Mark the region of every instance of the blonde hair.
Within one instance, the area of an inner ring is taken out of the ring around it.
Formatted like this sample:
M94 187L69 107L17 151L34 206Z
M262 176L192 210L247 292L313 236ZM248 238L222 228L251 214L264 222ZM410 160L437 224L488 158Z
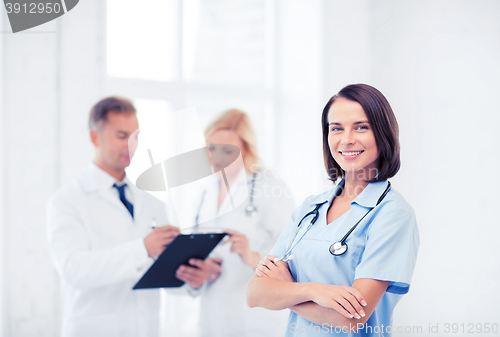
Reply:
M234 131L242 141L246 151L246 155L243 159L246 171L252 173L258 170L260 161L257 149L257 142L255 133L248 116L245 112L237 109L230 109L225 111L206 126L205 131L205 139L208 139L211 135L217 131L222 130Z

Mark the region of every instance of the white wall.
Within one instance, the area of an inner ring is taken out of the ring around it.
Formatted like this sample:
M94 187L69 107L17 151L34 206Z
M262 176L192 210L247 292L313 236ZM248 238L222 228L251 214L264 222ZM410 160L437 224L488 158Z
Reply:
M325 36L323 16L324 6L323 1L308 1L307 4L299 0L279 1L276 10L278 17L277 24L277 52L276 61L277 81L274 122L276 126L275 131L276 160L274 166L290 186L298 204L309 195L318 193L326 189L328 182L323 168L321 127L320 120L321 112L325 101L324 73L323 66L325 61L323 40Z
M500 273L495 244L499 231L493 212L500 199L497 178L499 133L495 128L500 117L496 96L500 88L500 22L500 1L404 1L389 0L348 2L339 0L291 1L279 0L274 9L278 24L274 40L277 47L275 66L277 85L273 94L276 158L274 165L280 169L300 201L308 194L316 193L327 186L322 162L320 116L327 99L347 83L365 82L374 85L387 96L398 118L402 151L402 169L392 183L415 208L421 236L421 246L412 286L396 309L394 326L423 326L438 323L442 332L445 323L495 323L499 293L496 289ZM0 315L4 336L54 336L58 334L61 315L59 281L48 255L45 231L45 207L47 199L57 187L70 180L92 156L86 126L88 110L104 93L104 1L85 0L63 17L38 29L49 33L2 34L0 38L0 133L0 176L1 274Z
M59 144L60 154L58 159L60 176L58 183L59 186L66 183L76 176L79 170L93 158L93 149L91 145L88 127L88 118L91 107L103 96L103 80L105 68L104 61L104 31L105 1L93 0L80 1L73 10L60 19L61 28L59 48L60 62L59 67L60 71L60 93Z
M5 289L4 284L4 270L5 258L3 249L0 249L0 336L5 336L5 316L4 305L5 307L4 298ZM4 109L3 97L4 89L4 77L3 73L4 65L3 56L4 34L0 34L0 121L3 121ZM4 209L4 193L0 193L0 245L1 247L5 246L6 239L4 233L5 226ZM3 158L4 136L3 128L0 128L0 158ZM0 31L5 31L5 15L0 15ZM3 161L0 161L0 177L3 177ZM0 191L4 191L4 180L0 178Z
M5 34L3 47L4 69L4 114L2 122L3 134L3 215L5 223L3 252L5 259L4 277L5 331L6 336L26 335L53 336L56 330L55 325L47 324L47 320L53 320L57 305L55 294L57 290L57 279L48 256L45 228L45 204L55 185L56 177L54 170L57 151L56 141L58 104L57 85L57 35L55 23L44 25L43 32L16 34Z
M101 35L99 1L89 0L82 2L72 11L63 17L28 31L14 34L3 33L0 52L2 69L0 86L2 102L1 144L2 160L1 202L2 226L2 295L3 323L2 328L4 336L59 336L61 312L59 280L49 256L46 235L45 217L47 200L59 186L76 175L80 167L91 159L90 145L86 131L86 121L90 106L100 97L99 78L102 74L99 56L102 48L99 39Z
M416 211L421 238L421 244L412 286L409 294L405 295L395 311L394 330L399 326L405 328L422 327L424 336L428 331L429 325L439 324L439 335L443 336L446 323L464 324L467 332L470 323L496 323L496 304L500 299L497 282L500 278L498 255L494 249L500 230L493 214L496 205L500 202L499 183L495 176L499 161L497 157L500 140L496 126L500 118L498 100L500 70L500 24L499 19L500 5L499 1L408 1L384 0L351 2L327 1L326 19L327 73L326 86L333 94L346 84L360 82L372 84L386 95L394 110L399 123L402 158L402 168L393 181L394 185L412 205ZM412 334L395 332L395 336Z
M499 182L497 178L499 133L496 129L500 119L498 100L500 71L500 1L431 1L405 2L393 0L371 2L369 8L371 14L370 45L373 57L371 72L374 85L387 95L398 118L402 152L402 168L394 183L416 210L421 237L421 245L413 285L396 312L395 323L403 325L418 325L439 324L442 332L445 323L480 323L498 323L496 303L500 301L498 286L500 275L498 255L495 248L500 231L494 212L500 201Z

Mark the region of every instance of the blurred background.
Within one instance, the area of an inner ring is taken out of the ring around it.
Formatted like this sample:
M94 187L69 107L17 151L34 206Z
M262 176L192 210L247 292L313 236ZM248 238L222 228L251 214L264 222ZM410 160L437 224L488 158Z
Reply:
M392 182L416 210L421 240L417 265L410 289L394 311L393 336L442 335L446 324L461 326L454 336L468 335L491 336L476 324L500 324L498 314L500 269L497 248L500 228L493 211L500 203L498 171L499 165L500 127L500 0L341 1L337 0L82 0L72 11L58 19L25 32L11 34L5 10L0 10L0 192L0 332L5 336L57 336L60 330L61 300L59 278L51 262L47 246L45 219L47 199L62 185L70 181L93 156L87 127L88 113L94 102L107 95L118 94L132 99L136 105L141 128L154 128L157 120L167 113L195 106L202 127L219 112L234 107L248 112L258 133L260 150L265 165L276 170L292 189L296 202L330 187L323 168L320 119L322 109L329 98L347 84L363 82L375 86L388 98L399 121L403 167ZM163 325L164 336L192 336L196 325L195 303L179 302L164 292ZM438 324L440 333L429 333L429 327Z

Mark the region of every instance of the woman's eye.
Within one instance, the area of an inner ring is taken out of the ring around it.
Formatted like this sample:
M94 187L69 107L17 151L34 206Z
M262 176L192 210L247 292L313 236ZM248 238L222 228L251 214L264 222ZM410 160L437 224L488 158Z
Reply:
M333 127L330 129L332 132L341 131L341 128L337 127Z
M359 127L358 125L358 130L368 130L368 126L364 125L360 125Z

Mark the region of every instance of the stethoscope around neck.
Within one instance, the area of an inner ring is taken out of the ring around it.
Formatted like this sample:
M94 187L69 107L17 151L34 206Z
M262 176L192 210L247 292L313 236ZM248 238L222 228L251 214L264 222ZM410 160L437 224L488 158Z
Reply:
M293 255L290 254L292 250L300 241L309 230L312 227L319 217L319 210L322 206L328 202L328 200L321 203L317 203L312 211L305 214L299 222L294 236L286 252L282 258L278 259L286 262L293 259ZM363 217L356 222L342 238L340 241L335 242L329 246L329 252L334 256L339 256L344 254L348 250L348 246L346 240L358 225L374 208L380 204L389 191L392 184L388 181L388 185L378 200L375 206L371 207L363 216ZM301 227L301 225L304 219L312 215L314 215L310 223L304 232L300 237L294 244L295 239ZM341 186L342 189L345 186Z
M258 214L257 209L254 203L253 196L254 198L254 190L256 177L257 173L255 171L252 176L251 187L249 202L245 209L245 214L249 217L256 217ZM205 195L207 191L205 189L202 195L195 220L195 226L198 226L199 222L199 217L201 208L203 204Z
M249 203L246 207L245 210L245 214L249 217L256 217L258 213L257 214L257 209L253 202L254 190L256 175L258 173L254 172L252 176L251 189L249 201Z

